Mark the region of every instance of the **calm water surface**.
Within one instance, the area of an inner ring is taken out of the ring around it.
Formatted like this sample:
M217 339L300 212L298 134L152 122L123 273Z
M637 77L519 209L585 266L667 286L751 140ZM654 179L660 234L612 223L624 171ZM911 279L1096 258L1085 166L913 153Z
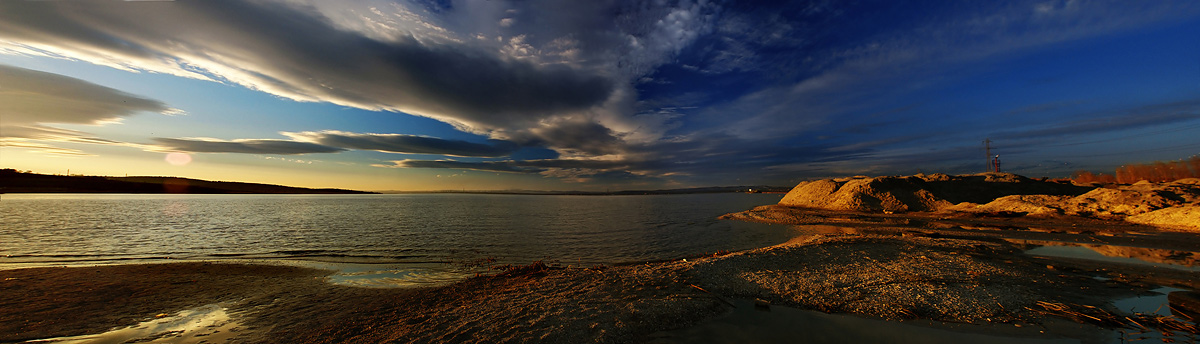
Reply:
M503 263L523 264L543 259L564 264L604 264L669 259L724 250L739 250L775 244L788 240L796 233L787 226L773 226L715 219L722 214L777 202L782 195L716 194L631 196L575 196L432 194L368 195L140 195L86 194L6 194L0 197L0 268L32 265L96 263L165 259L279 259L345 263L452 263L494 258Z

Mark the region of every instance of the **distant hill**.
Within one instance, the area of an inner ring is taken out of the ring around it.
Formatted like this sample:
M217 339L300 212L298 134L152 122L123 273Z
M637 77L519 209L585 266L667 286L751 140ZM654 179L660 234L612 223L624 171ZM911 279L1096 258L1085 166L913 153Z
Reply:
M0 193L181 193L204 194L363 194L372 192L338 189L314 189L265 184L234 182L218 182L176 177L113 177L91 176L65 176L18 172L13 169L0 169Z

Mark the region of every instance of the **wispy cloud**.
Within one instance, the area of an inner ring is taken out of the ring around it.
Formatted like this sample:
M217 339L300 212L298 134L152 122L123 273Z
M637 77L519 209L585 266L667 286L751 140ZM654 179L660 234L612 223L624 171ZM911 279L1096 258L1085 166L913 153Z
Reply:
M17 139L5 137L0 137L0 147L4 147L24 149L38 152L54 156L65 156L69 157L76 156L91 156L93 155L77 149L66 148L55 146L43 143L33 142L26 140Z
M513 173L535 173L537 170L515 166L515 161L475 162L468 162L448 160L395 160L391 165L381 164L372 165L377 167L394 168L429 168L450 169Z
M1044 122L1036 126L998 132L995 136L1013 139L1030 139L1069 136L1080 136L1099 133L1118 132L1148 127L1190 122L1200 120L1200 100L1187 100L1166 103L1145 105L1126 109L1084 112L1061 120Z
M627 170L632 167L630 161L614 160L574 159L549 159L486 161L479 162L446 160L417 160L408 159L391 161L392 164L377 164L372 166L390 168L421 168L467 170L510 173L541 174L548 177L561 178L575 178Z
M161 102L132 95L118 90L62 75L4 65L0 65L0 84L5 85L0 91L0 111L4 116L4 126L29 125L38 123L83 124L97 125L115 121L141 112L170 113L179 112Z
M299 142L287 140L256 139L236 140L231 141L212 139L187 139L165 138L154 138L153 140L160 146L159 150L192 152L196 153L234 153L291 155L317 153L332 153L345 151L345 149L306 142Z
M142 145L97 138L85 132L54 127L53 124L69 124L102 125L117 123L124 118L145 112L168 114L179 114L180 110L174 109L161 102L128 94L118 90L62 75L4 65L0 65L0 100L0 115L4 119L0 124L0 138L6 147L29 149L59 155L89 155L83 151L55 146L56 142L116 145L146 148Z
M922 21L917 24L878 25L878 33L861 33L852 41L830 46L810 44L794 51L800 56L786 55L793 60L809 62L783 69L795 74L798 80L749 92L735 100L709 107L701 116L718 117L736 114L744 116L726 130L744 137L780 136L820 130L837 130L839 126L855 122L881 98L905 94L958 77L944 72L949 67L966 66L998 56L1026 53L1058 44L1135 29L1148 25L1193 17L1200 13L1200 6L1192 2L1132 2L1019 1L987 4L964 11L956 11L945 20ZM875 15L892 20L887 14L873 12L892 10L887 6L857 9L861 18ZM798 32L807 32L804 26L791 28ZM801 24L838 24L815 21ZM780 67L777 62L764 67ZM959 72L970 72L970 68L961 68ZM736 38L735 33L723 33ZM729 121L715 121L724 125Z
M493 140L492 144L483 144L457 140L450 140L418 135L363 133L356 133L328 130L312 132L287 132L281 133L297 141L308 142L325 146L361 150L368 150L392 153L417 154L428 154L463 157L498 157L510 155L520 147L515 144L505 141Z

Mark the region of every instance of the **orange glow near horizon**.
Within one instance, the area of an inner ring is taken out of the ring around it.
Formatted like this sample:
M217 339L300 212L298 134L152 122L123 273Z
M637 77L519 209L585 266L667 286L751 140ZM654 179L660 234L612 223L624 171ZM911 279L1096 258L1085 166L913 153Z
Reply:
M0 151L0 168L10 168L44 174L108 176L166 176L218 181L244 182L315 188L338 188L368 191L492 190L507 189L547 189L541 176L530 176L469 171L450 176L442 170L377 168L361 169L361 165L345 163L327 163L317 168L289 161L251 156L225 156L185 153L191 160L185 165L171 164L163 153L113 149L105 154L72 156L55 156L32 150L4 146ZM550 188L577 189L579 185L557 185Z

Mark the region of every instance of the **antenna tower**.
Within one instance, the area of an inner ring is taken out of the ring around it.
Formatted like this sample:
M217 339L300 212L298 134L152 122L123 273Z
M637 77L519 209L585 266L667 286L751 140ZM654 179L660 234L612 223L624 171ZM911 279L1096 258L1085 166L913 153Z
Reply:
M992 158L991 147L990 145L992 142L989 137L984 139L983 142L985 146L985 161L988 167L985 171L990 172L992 171L994 166L992 162Z

